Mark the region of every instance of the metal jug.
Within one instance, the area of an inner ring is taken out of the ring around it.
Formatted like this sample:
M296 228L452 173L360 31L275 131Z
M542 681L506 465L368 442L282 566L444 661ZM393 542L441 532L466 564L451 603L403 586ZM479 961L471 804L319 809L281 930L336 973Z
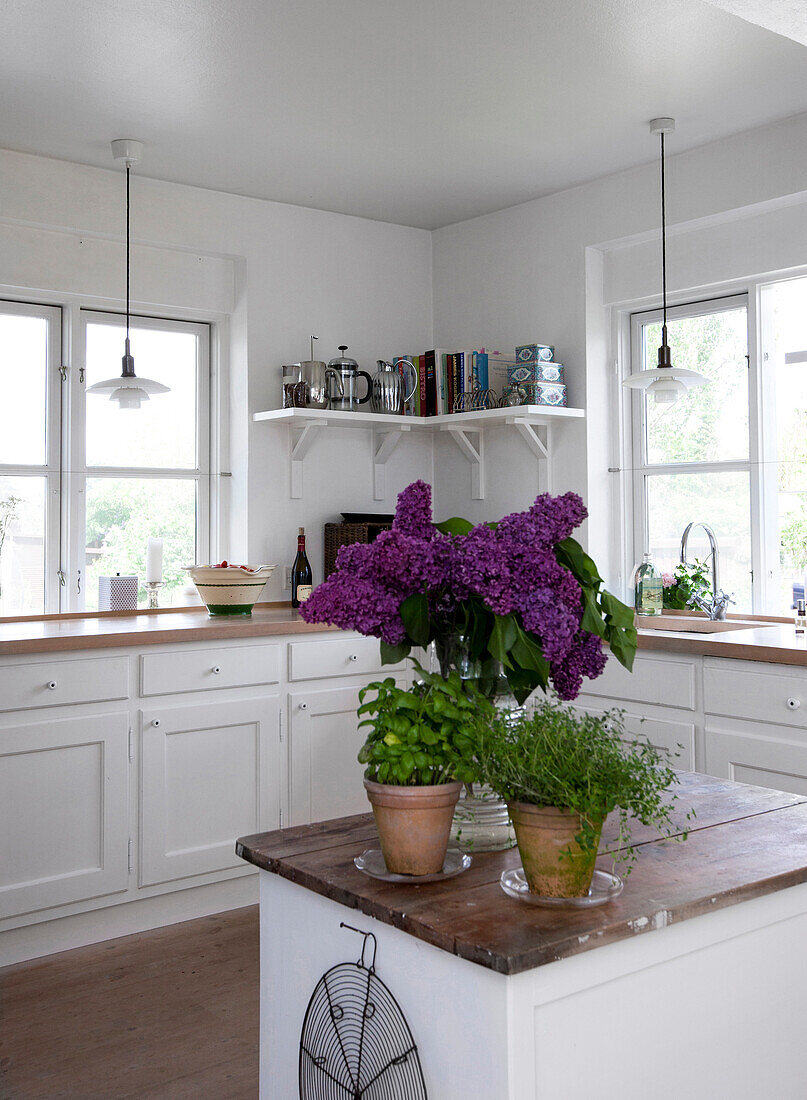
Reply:
M328 364L328 369L334 371L339 383L338 390L334 384L335 379L331 379L330 401L329 408L334 409L353 412L358 411L359 406L370 401L372 392L372 381L368 373L360 369L356 360L343 355L330 360ZM358 397L358 385L359 379L364 379L366 383L366 391L363 397ZM347 345L339 345L339 351L343 353L347 350Z
M311 336L310 341L310 360L299 363L300 379L305 385L306 394L305 403L307 407L324 409L328 407L331 391L343 396L343 390L341 380L336 372L323 361L314 360L313 356L315 336Z
M401 359L397 365L381 360L377 361L378 370L372 380L372 408L375 412L400 415L404 414L406 402L413 396L418 384L418 375L414 366L409 360ZM411 388L407 389L400 369L411 371Z

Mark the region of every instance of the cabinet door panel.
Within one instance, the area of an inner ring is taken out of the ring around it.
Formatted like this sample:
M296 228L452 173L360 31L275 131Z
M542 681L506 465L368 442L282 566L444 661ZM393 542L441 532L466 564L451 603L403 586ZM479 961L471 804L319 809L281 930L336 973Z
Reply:
M678 721L635 713L626 710L624 716L625 729L630 737L645 737L655 747L667 750L671 756L671 763L677 768L684 770L694 770L694 753L695 727L692 722ZM586 704L576 704L576 709L589 713L599 715L606 709Z
M176 708L156 708L142 712L142 768L140 886L152 885L195 875L243 867L233 850L237 836L275 828L279 825L280 787L279 741L279 706L277 697Z
M296 825L348 815L367 812L369 807L363 785L363 766L358 763L357 754L364 740L364 731L358 729L357 707L360 684L355 687L294 692L289 697L290 720L289 771L290 801L290 825ZM405 686L402 676L397 682Z
M740 782L758 785L799 795L807 795L807 743L786 731L778 738L769 737L761 738L746 733L721 730L707 726L705 733L705 769L707 774Z
M126 890L128 878L128 719L126 714L103 714L88 717L22 725L0 730L0 917L11 916Z

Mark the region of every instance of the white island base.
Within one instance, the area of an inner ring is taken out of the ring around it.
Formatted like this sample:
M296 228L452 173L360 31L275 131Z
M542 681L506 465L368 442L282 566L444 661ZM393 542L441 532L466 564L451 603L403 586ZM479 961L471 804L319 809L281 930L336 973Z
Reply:
M430 1100L646 1100L764 1100L802 1100L807 1094L807 885L801 884L666 927L660 910L655 929L517 974L505 975L466 960L265 870L261 877L261 1100L291 1100L298 1095L298 1053L301 1028L308 1000L320 976L334 964L359 959L362 938L339 926L343 920L377 936L377 974L398 1000L418 1048ZM523 916L520 904L508 901L514 921ZM592 909L592 928L599 922Z

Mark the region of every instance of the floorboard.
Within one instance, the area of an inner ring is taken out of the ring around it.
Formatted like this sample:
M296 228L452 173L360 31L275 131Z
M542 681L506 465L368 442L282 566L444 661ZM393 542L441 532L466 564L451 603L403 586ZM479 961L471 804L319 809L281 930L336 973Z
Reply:
M259 944L257 907L249 907L106 942L0 970L0 1100L237 1100L255 1100L258 1093Z

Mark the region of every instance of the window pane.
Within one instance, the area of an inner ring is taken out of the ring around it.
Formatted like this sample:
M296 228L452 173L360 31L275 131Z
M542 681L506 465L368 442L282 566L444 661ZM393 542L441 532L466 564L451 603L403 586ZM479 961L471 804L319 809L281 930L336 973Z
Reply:
M46 442L48 322L43 318L0 313L0 391L4 395L0 405L0 463L16 465L45 465L47 461Z
M752 612L751 571L750 494L749 474L745 472L709 472L701 474L650 475L647 479L649 549L662 572L671 572L680 559L680 542L684 529L690 521L704 521L714 530L719 552L719 588L734 596L735 604L728 607L730 612ZM709 552L708 540L699 527L692 531L688 544L687 556L689 561L706 559Z
M775 344L772 373L770 360L762 364L766 397L775 391L776 439L775 443L777 459L775 486L767 476L764 482L769 493L776 492L779 569L779 590L773 611L787 615L794 604L794 586L802 587L807 563L807 278L777 284L769 290L772 296Z
M88 394L86 404L87 466L195 468L196 462L197 372L197 338L192 332L149 329L140 322L131 329L131 348L137 374L170 386L170 393L153 396L138 409L122 410L104 394ZM122 324L90 322L87 326L86 345L87 387L120 374L125 332Z
M145 562L148 537L158 537L164 540L163 580L167 583L159 598L161 605L170 606L174 596L188 581L183 567L193 564L196 559L195 544L196 514L196 481L186 479L89 478L87 482L86 553L85 557L86 607L93 610L98 608L98 577L102 575L135 574L140 578L139 602L145 604Z
M647 461L654 464L747 459L749 455L747 337L747 310L743 307L698 316L673 319L668 322L668 336L674 366L698 371L713 380L710 384L693 389L673 405L657 404L652 398L645 399L646 419ZM644 369L657 367L657 350L661 340L661 322L643 325L643 347Z
M44 613L45 569L45 517L46 479L42 477L0 477L0 616Z

